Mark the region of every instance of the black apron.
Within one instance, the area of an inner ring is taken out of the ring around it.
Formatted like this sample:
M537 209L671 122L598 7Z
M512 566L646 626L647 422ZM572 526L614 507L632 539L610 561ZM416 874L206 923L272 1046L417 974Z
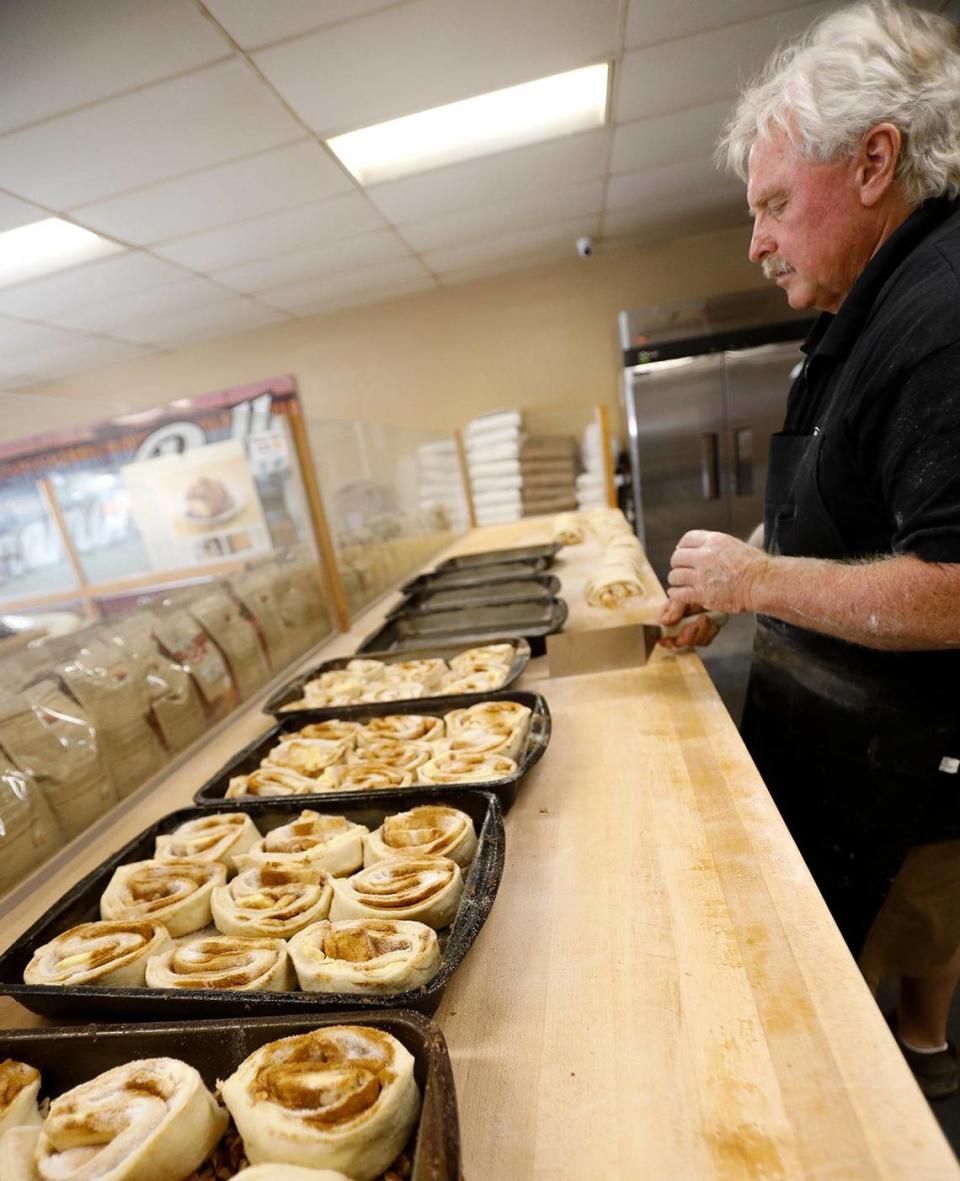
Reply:
M915 843L955 836L937 815L943 790L955 798L958 777L938 774L942 755L957 743L952 709L933 710L918 697L914 661L854 645L765 616L758 616L753 660L742 727L743 738L852 952L856 955L908 849ZM821 497L816 476L825 432L831 428L829 410L813 435L772 435L765 505L765 547L770 554L843 560L855 557L838 532Z

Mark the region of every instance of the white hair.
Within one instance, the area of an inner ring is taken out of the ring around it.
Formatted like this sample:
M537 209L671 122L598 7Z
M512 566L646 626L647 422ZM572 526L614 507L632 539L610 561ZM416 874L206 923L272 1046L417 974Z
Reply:
M900 131L902 142L895 175L903 195L912 205L932 196L960 195L960 31L950 20L889 0L872 0L841 9L822 18L796 43L775 53L759 77L744 92L726 125L717 148L717 161L746 179L750 150L756 141L782 131L805 159L826 163L852 154L866 131L887 121Z

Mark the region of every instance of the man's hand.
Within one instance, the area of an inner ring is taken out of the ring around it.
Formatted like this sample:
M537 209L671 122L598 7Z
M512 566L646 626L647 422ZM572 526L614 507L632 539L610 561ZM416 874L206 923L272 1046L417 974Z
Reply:
M714 621L705 614L698 614L696 618L683 628L674 636L662 636L659 641L660 645L668 649L683 649L708 646L718 634L720 629ZM668 599L661 612L658 621L661 626L671 627L680 623L685 615L693 615L703 610L699 605L681 603Z
M668 578L670 604L681 605L685 608L706 609L732 614L752 609L750 596L755 583L761 578L769 562L768 555L733 537L722 533L694 529L683 536L671 558L671 568ZM668 622L679 622L681 614Z

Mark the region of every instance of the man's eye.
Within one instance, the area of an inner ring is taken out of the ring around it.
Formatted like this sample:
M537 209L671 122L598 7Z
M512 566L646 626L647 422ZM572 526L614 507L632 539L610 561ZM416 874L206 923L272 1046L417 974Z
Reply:
M785 210L786 202L784 201L779 201L772 203L768 206L768 210L771 215L776 218L780 217Z

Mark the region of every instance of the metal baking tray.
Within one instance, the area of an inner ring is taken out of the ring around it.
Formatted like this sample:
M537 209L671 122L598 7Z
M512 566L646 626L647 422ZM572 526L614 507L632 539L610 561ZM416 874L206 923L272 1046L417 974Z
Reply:
M406 592L402 601L388 613L387 619L397 615L455 607L487 604L494 605L526 600L544 602L557 596L560 589L560 581L555 575L536 575L529 577L514 577L455 586L448 586L441 584L425 585L419 589Z
M471 566L426 572L419 575L402 585L400 589L403 594L427 586L444 587L465 586L520 577L534 577L545 572L548 564L546 559L541 558L518 562L511 562L480 566Z
M414 1012L376 1010L259 1017L242 1021L205 1020L188 1024L92 1025L63 1028L0 1031L0 1060L10 1058L27 1063L41 1072L41 1097L54 1098L112 1068L141 1058L174 1057L195 1067L211 1091L252 1053L269 1042L333 1025L362 1024L387 1032L398 1039L414 1057L414 1075L422 1096L422 1106L414 1140L411 1181L460 1181L460 1139L455 1087L446 1045L438 1026Z
M357 650L358 656L388 651L405 652L435 640L450 643L458 639L465 647L521 636L528 641L533 656L544 655L546 636L560 631L566 621L568 610L564 599L554 598L545 602L523 601L492 605L473 605L400 614L388 619L376 630L365 638Z
M549 566L562 548L562 543L556 542L551 544L532 545L465 554L449 558L436 567L436 572L465 569L504 563L542 560Z
M302 697L305 684L325 672L344 669L353 656L328 660L312 667L274 692L263 706L263 712L280 717L299 715L300 711L283 711L283 706ZM376 657L387 663L417 659L441 658L447 660L466 650L472 645L457 642L453 644L440 644L427 648L412 651L384 653ZM519 678L529 661L531 655L529 644L523 638L511 637L509 641L514 647L514 655L501 689L509 688Z
M441 968L431 980L419 988L391 995L305 992L155 989L143 987L27 985L22 973L38 947L78 924L99 919L99 900L117 866L151 857L157 835L169 832L186 821L211 812L209 807L184 808L159 819L75 885L0 956L0 994L7 994L32 1011L48 1018L155 1020L313 1012L335 1009L407 1008L430 1014L437 1008L448 981L470 948L493 906L503 869L505 843L502 807L494 794L486 791L424 787L365 793L359 801L356 793L321 796L221 801L217 811L245 811L264 832L288 822L305 808L341 816L374 830L387 816L419 805L440 803L461 809L472 817L478 836L478 850L466 875L464 891L454 923L438 934L441 950Z
M396 703L382 703L290 712L283 715L276 725L242 749L195 793L194 800L198 805L228 805L237 801L226 800L225 796L231 777L252 772L277 742L308 724L335 718L357 721L393 714L410 714L437 716L483 701L516 701L532 709L530 729L515 775L510 778L482 783L442 786L436 789L442 793L471 789L494 792L506 812L515 800L521 779L541 758L550 740L552 724L547 702L541 695L527 691L501 690L480 695L456 695ZM291 797L311 807L318 801L342 800L358 803L368 802L372 797L394 811L402 810L400 804L393 808L393 801L402 799L404 793L431 791L430 785L364 791L309 794Z

